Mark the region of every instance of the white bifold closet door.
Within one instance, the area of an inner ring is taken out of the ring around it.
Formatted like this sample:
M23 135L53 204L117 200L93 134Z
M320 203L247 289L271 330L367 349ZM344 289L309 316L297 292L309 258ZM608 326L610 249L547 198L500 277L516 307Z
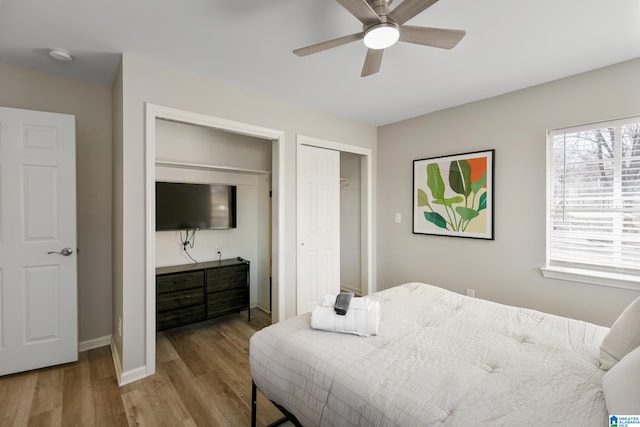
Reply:
M8 374L78 360L77 295L75 143L75 117L66 115L0 107L0 375Z
M298 145L297 165L297 314L312 311L322 297L327 294L337 294L340 290L340 155L339 151L304 145Z

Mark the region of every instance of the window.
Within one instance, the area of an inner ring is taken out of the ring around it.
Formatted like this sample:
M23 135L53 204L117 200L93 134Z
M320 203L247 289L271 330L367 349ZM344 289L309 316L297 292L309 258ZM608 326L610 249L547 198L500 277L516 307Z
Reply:
M628 119L550 131L548 135L547 265L543 270L544 276L640 289L640 116Z

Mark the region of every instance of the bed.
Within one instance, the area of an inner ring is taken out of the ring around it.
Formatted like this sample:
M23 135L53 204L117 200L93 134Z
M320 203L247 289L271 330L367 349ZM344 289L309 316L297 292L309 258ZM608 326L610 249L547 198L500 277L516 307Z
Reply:
M378 335L368 338L310 329L310 314L301 315L268 327L254 334L250 341L250 366L254 384L298 425L377 426L428 426L565 425L598 426L608 425L608 414L602 387L599 347L610 328L527 309L513 307L468 297L422 283L409 283L369 295L372 300L380 302L382 315Z

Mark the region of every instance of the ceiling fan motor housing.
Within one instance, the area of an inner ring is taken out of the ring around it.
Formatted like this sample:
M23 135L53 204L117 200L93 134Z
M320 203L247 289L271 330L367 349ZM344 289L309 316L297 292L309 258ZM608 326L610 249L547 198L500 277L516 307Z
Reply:
M365 43L367 46L367 35L372 31L397 31L399 34L399 26L391 19L387 16L390 10L389 7L393 0L367 0L367 1L378 16L379 17L379 21L363 24L363 31L365 34Z
M378 15L381 16L386 16L389 12L389 7L393 1L394 0L367 0L367 1Z

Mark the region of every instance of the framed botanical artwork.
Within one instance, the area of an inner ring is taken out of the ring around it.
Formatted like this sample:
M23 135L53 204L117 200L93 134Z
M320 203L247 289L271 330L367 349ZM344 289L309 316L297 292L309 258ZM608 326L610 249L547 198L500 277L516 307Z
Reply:
M493 187L495 150L490 150L414 160L413 183L413 233L494 240L494 191Z

